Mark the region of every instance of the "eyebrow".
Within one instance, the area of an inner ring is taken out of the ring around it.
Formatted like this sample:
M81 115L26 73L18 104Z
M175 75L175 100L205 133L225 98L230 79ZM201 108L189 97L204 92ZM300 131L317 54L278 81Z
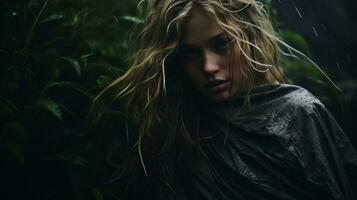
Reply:
M209 42L207 43L211 43L220 39L226 36L226 33L224 32L222 32L210 38L205 41L204 42L204 43ZM182 48L186 49L187 48L193 48L198 46L199 45L191 44L182 44Z

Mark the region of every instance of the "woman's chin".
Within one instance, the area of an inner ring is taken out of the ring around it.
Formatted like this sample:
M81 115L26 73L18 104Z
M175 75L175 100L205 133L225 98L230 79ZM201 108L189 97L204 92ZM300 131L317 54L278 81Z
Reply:
M222 102L226 101L230 99L232 95L232 93L231 93L227 90L228 91L223 91L215 94L211 94L207 95L209 100L215 102Z

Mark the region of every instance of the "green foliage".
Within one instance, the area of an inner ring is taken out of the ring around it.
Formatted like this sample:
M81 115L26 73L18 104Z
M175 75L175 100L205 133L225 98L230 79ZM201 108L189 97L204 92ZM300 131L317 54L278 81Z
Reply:
M295 52L288 53L295 55L291 58L285 56L282 61L282 65L288 76L291 83L297 83L298 85L309 86L309 90L312 92L321 100L326 104L338 104L338 107L342 110L344 101L342 93L338 87L332 81L330 76L327 71L320 66L316 66L310 61L306 57L302 56ZM307 56L312 57L310 48L308 42L300 35L291 31L286 30L279 32L280 37L290 45ZM294 56L298 55L297 57Z
M312 62L307 59L307 57L313 60L313 54L308 43L303 36L293 31L286 29L284 25L278 20L277 13L272 5L270 0L262 0L262 2L267 3L266 6L274 27L279 30L278 36L290 46L303 53L306 57L305 57L300 54L286 50L286 48L281 45L284 52L285 53L294 55L284 57L281 61L282 66L289 79L289 82L297 84L307 88L315 95L327 105L332 105L340 110L344 110L344 97L340 89L345 90L351 90L351 85L347 85L342 82L334 83L331 82L332 78L328 72L324 70L324 66L315 66ZM337 84L339 88L336 87Z
M0 199L7 199L108 199L118 199L113 192L100 189L101 181L95 181L97 171L103 170L99 165L99 153L93 153L93 142L87 134L87 115L93 97L104 87L121 73L127 67L131 49L128 44L128 32L134 25L142 23L142 19L136 16L136 2L129 0L112 0L101 2L90 0L79 0L75 1L67 0L54 1L34 0L24 0L22 1L6 1L1 3L0 57L1 55L0 82L1 93L0 102L0 152L1 166L0 174L1 180ZM27 192L21 191L27 187Z
M297 48L303 52L309 55L310 53L311 55L311 51L307 42L302 36L296 33L291 31L285 30L280 32L280 36L282 37L284 41L289 41L291 45Z

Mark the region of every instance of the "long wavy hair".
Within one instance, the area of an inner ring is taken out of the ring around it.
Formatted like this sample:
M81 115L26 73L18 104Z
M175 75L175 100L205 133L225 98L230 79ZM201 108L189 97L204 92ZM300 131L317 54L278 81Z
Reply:
M121 109L125 110L127 123L131 125L128 134L135 142L130 145L132 156L129 166L142 169L146 175L150 175L151 166L159 166L158 174L162 178L167 176L169 168L169 159L173 152L180 158L184 157L185 152L200 148L198 132L200 127L200 110L195 105L195 101L191 93L187 92L182 76L177 55L185 28L185 24L196 9L203 11L215 21L234 41L240 52L241 66L231 66L240 69L248 83L248 88L253 88L255 76L262 76L270 82L287 82L283 72L279 65L279 60L282 52L279 46L283 45L289 49L293 49L277 37L268 15L261 2L253 0L148 0L139 2L140 6L146 5L146 9L142 9L146 14L143 31L139 34L138 47L132 65L125 74L119 77L106 87L95 99L94 106L98 109L94 118L100 118L105 110L116 101L120 101ZM155 162L160 164L151 164Z

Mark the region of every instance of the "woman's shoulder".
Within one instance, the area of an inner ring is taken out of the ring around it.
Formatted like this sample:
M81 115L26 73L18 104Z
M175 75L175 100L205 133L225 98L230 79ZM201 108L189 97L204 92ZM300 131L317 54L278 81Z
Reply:
M306 114L316 113L316 107L325 109L325 107L323 103L314 95L311 92L304 88L300 86L288 84L280 84L280 89L276 92L280 93L276 95L276 101L280 102L279 104L282 106L293 107L291 108L302 110L306 112Z
M253 111L255 108L261 111L269 112L274 111L286 112L291 113L297 110L303 111L307 114L310 114L316 112L316 107L325 109L325 107L321 101L314 95L309 91L301 86L289 84L276 83L274 84L263 85L253 88L250 97L252 104Z
M318 116L320 112L324 112L327 110L320 100L310 92L304 88L296 85L288 84L275 83L271 84L261 85L253 88L249 96L249 108L233 107L229 113L233 113L227 117L247 130L254 130L261 133L289 133L287 130L299 123L305 121L314 116Z

